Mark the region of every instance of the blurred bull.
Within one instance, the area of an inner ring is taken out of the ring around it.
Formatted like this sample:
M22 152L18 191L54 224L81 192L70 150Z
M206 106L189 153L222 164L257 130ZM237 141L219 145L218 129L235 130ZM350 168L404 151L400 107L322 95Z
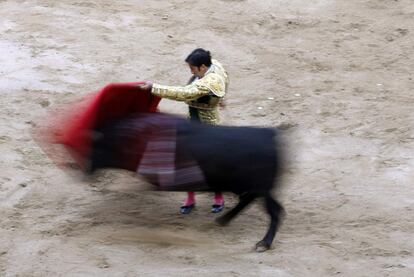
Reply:
M280 133L274 129L265 128L243 127L217 126L205 125L182 118L160 113L138 113L95 130L94 138L89 166L89 172L104 168L120 168L136 171L161 190L178 191L226 191L236 193L239 197L239 203L224 215L215 220L221 225L226 225L256 198L264 198L265 209L270 217L270 225L263 239L256 244L256 250L260 252L269 249L275 237L284 210L281 204L272 197L272 192L280 182L280 178L283 164Z

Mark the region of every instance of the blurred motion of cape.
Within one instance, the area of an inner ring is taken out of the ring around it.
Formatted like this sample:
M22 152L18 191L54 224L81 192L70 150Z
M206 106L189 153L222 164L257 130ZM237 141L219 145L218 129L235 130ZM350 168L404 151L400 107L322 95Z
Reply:
M115 122L123 119L135 113L151 113L156 111L161 98L153 95L147 91L142 90L138 85L144 82L132 82L130 83L115 83L107 85L96 92L91 94L79 103L68 106L61 107L57 110L52 111L43 123L44 127L39 129L35 134L36 140L50 158L58 164L63 164L65 158L59 158L57 152L51 147L55 144L64 145L66 149L70 154L77 166L85 172L90 170L90 158L93 151L93 145L94 141L98 135L96 131ZM140 157L136 157L136 163L138 163Z

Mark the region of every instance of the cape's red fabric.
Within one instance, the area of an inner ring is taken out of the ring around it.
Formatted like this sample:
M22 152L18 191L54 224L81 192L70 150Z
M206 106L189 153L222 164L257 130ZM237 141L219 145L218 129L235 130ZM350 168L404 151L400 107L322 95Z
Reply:
M124 118L131 114L139 112L156 112L161 98L151 94L149 91L140 89L137 85L145 83L143 82L136 82L132 83L120 83L108 84L92 96L92 100L81 110L74 110L68 115L62 123L67 126L59 126L59 136L56 136L55 142L66 146L78 165L82 168L87 167L86 163L90 157L92 146L92 137L95 129L108 124L118 119Z

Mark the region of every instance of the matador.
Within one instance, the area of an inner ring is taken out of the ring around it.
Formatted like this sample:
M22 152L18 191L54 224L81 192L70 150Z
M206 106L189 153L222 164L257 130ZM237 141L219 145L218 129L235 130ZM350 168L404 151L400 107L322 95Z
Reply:
M211 58L210 52L198 47L185 60L191 70L192 76L186 86L172 86L164 85L148 82L142 87L151 89L151 93L160 97L178 101L183 101L189 106L189 118L202 123L216 125L220 123L219 111L218 110L220 104L226 94L229 83L229 79L227 73L221 64L216 60ZM179 210L183 214L187 214L195 207L195 196L194 192L189 192L186 200ZM211 212L215 213L220 212L224 207L224 200L223 196L220 192L216 192Z

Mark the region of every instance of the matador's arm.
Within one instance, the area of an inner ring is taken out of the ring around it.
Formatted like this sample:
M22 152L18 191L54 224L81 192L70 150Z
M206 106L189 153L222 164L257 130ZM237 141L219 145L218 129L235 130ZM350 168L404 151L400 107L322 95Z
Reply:
M185 86L170 86L155 84L152 85L151 93L158 96L162 98L166 98L179 101L186 101L196 99L202 96L207 95L211 92L207 87L200 85L196 84L192 84Z
M173 100L184 101L188 101L196 99L202 96L208 95L211 93L219 97L224 97L226 88L226 83L224 78L218 74L214 73L210 73L202 78L186 86L168 86L156 84L153 84L151 92L156 95L163 98L168 98Z

